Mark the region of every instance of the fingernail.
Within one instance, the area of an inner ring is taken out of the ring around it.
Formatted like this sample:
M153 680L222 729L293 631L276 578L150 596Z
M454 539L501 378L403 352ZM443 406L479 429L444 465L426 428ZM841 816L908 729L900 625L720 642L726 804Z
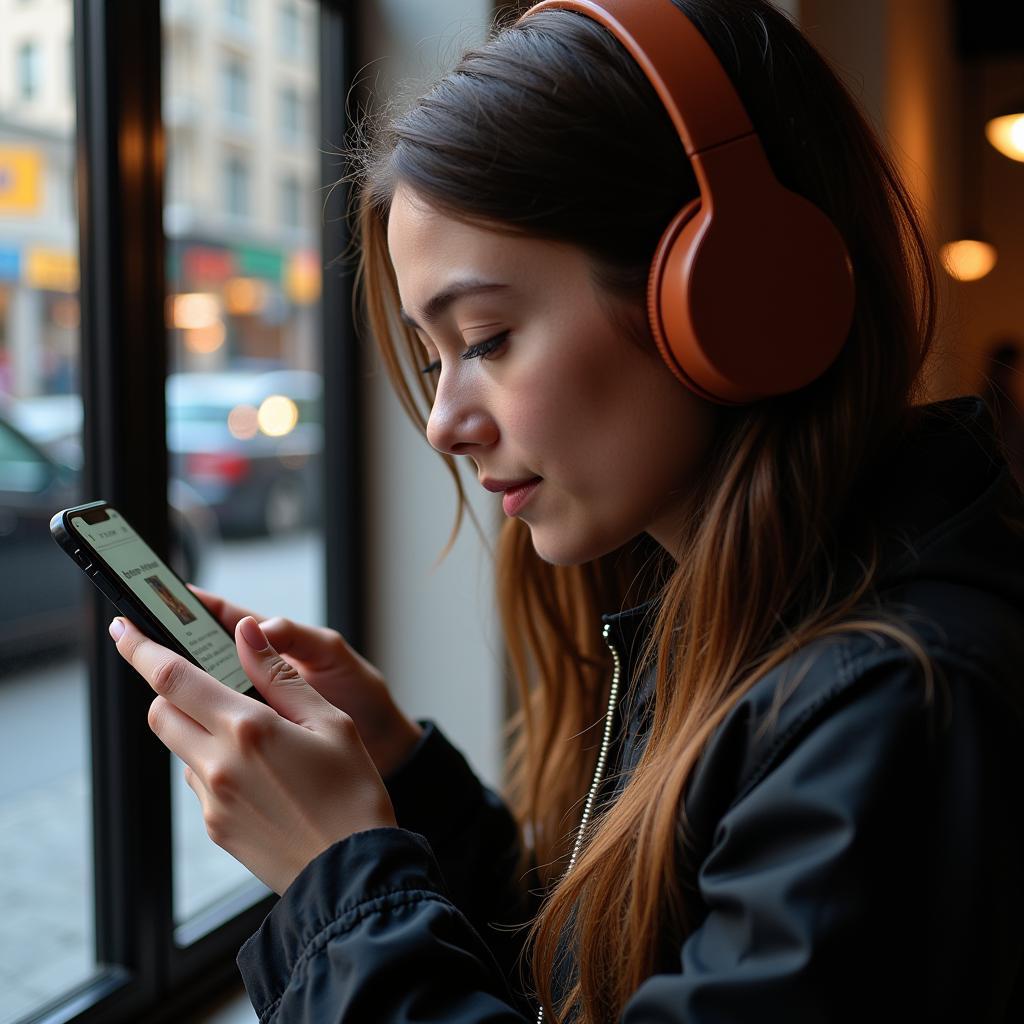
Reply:
M247 617L242 620L240 629L245 640L254 651L261 652L269 648L270 644L258 623L251 617Z
M110 635L116 643L125 631L125 625L122 619L115 617L109 625L108 630Z

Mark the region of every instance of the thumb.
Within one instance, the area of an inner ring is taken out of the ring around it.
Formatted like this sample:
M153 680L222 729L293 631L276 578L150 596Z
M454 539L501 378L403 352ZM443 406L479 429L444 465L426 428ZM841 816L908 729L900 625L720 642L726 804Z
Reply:
M271 707L288 720L315 730L318 723L324 718L325 710L336 710L324 698L305 681L295 668L283 659L271 645L254 617L246 614L236 625L235 638L239 659L246 673Z

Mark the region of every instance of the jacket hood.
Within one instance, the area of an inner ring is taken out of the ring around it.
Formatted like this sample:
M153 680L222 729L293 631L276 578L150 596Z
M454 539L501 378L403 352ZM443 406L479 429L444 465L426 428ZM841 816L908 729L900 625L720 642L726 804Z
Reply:
M1000 450L996 428L985 402L977 395L967 395L919 407L917 423L878 480L874 513L883 525L885 538L878 590L923 580L939 580L984 590L1014 605L1024 604L1024 542L1020 531L1013 528L1005 517L1022 518L1021 491Z
M883 552L876 587L879 592L924 580L938 580L986 591L1012 606L1024 606L1024 534L1005 520L1024 517L1021 492L999 448L995 426L983 398L971 394L918 406L912 427L875 475L870 492L853 512L880 522ZM658 602L657 597L642 604L602 614L601 621L609 626L609 638L630 666L636 663L646 631L652 625ZM838 587L851 586L861 567L853 556L838 569Z

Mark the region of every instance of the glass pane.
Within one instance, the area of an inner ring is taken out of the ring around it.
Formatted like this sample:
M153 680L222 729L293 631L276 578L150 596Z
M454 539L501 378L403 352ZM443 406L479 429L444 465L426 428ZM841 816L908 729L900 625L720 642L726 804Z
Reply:
M0 582L0 861L0 1024L21 1019L91 976L95 970L87 675L79 644L86 580L49 536L49 519L56 511L80 501L81 433L78 232L74 182L74 89L72 0L24 0L4 4L0 43Z
M168 238L168 333L170 346L167 397L170 494L187 518L184 577L264 616L280 614L311 623L324 624L323 543L318 509L322 491L322 401L320 335L319 160L316 26L317 6L312 0L253 0L231 4L164 0L164 110L167 132L166 230ZM198 800L184 781L182 763L173 758L174 909L177 926L211 915L253 877L208 838Z

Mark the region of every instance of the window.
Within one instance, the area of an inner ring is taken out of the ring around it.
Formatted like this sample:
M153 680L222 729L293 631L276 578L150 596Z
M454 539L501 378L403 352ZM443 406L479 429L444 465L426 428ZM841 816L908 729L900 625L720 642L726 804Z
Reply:
M281 189L281 223L286 227L295 228L300 226L301 216L300 210L301 204L301 186L297 178L289 176L282 180Z
M248 117L249 111L249 78L247 70L243 62L236 58L228 58L225 62L222 73L223 79L223 99L224 107L228 114L235 118L243 119Z
M308 196L319 179L320 147L303 126L304 108L315 109L319 93L309 67L281 69L277 61L278 0L237 6L234 13L251 21L231 21L227 6L211 4L225 27L222 71L228 110L267 130L247 130L243 140L231 118L208 120L214 146L190 129L168 133L167 158L173 190L165 193L165 222L173 225L165 268L169 325L165 401L169 475L203 500L217 522L195 583L268 614L287 614L301 621L327 624L324 572L328 529L319 517L328 444L321 402L325 359L321 339L319 226L309 216L302 222L302 185ZM208 838L198 801L183 779L183 765L173 757L170 768L173 849L172 906L176 940L183 943L202 942L214 919L235 901L256 903L253 877ZM203 70L191 52L196 33L178 31L164 44L165 80L180 82L191 65L200 95ZM259 410L271 395L286 396L299 413L286 439L269 437L260 427ZM312 24L317 8L307 0L291 4ZM197 4L193 16L201 24L211 19ZM288 456L279 457L281 440L287 440ZM281 95L295 80L303 87Z
M231 156L226 159L224 166L224 188L226 212L231 216L237 218L244 218L248 216L249 210L249 170L243 159L237 156Z
M89 0L8 0L7 49L0 52L0 97L6 97L0 219L0 582L0 635L0 1023L48 1019L96 1024L195 1019L195 1002L207 979L237 977L233 957L270 909L265 886L210 840L181 766L147 728L148 689L115 652L105 630L113 609L48 534L52 513L102 494L189 580L260 609L335 628L360 645L356 579L322 568L358 564L358 531L347 496L360 490L348 470L356 432L357 375L348 373L351 301L340 281L321 308L322 252L345 249L343 218L288 229L280 223L281 181L292 175L309 196L320 183L320 145L309 135L300 147L281 147L278 128L277 2L237 4L249 36L223 34L225 2L93 3ZM343 4L299 0L307 30L316 24L330 63L288 71L301 80L303 102L318 125L320 95L325 97L326 138L344 137ZM298 458L280 462L266 437L240 438L224 431L224 398L244 386L237 403L258 408L268 394L288 396L300 412L292 433ZM197 38L236 58L231 104L270 129L237 144L222 116L227 82L220 56L201 67L194 56ZM169 82L195 81L196 115L165 126L159 101L182 93ZM214 424L176 419L175 377L192 398L221 404ZM163 158L179 217L165 219L158 203ZM217 474L242 464L242 445L252 472L234 482L267 485L248 493ZM112 158L112 146L131 136L131 166ZM74 54L94 73L72 76ZM190 62L193 78L172 69L180 57ZM249 224L265 196L266 216ZM347 339L326 349L323 336Z
M279 54L284 57L294 59L301 59L303 55L301 14L297 5L292 2L285 2L279 9L279 31L278 36Z
M71 0L49 0L43 18L26 3L4 7L11 22L32 23L35 38L14 40L10 23L2 62L5 99L17 116L4 120L0 186L5 202L0 212L0 781L0 1022L25 1018L96 974L92 810L89 782L93 761L89 728L89 678L79 639L87 613L82 576L48 534L52 513L81 502L81 399L78 382L81 359L78 266L78 219L74 193L74 156L78 142L71 118L58 123L41 98L73 110L74 82L69 105L63 57L71 18ZM43 61L44 47L55 59Z
M301 101L298 91L294 87L286 86L281 90L279 100L280 124L280 132L282 140L289 143L297 143L300 139L302 132L302 118Z
M38 97L42 83L42 74L41 53L39 45L35 42L28 41L21 44L18 49L17 60L18 94L22 100L31 100Z

